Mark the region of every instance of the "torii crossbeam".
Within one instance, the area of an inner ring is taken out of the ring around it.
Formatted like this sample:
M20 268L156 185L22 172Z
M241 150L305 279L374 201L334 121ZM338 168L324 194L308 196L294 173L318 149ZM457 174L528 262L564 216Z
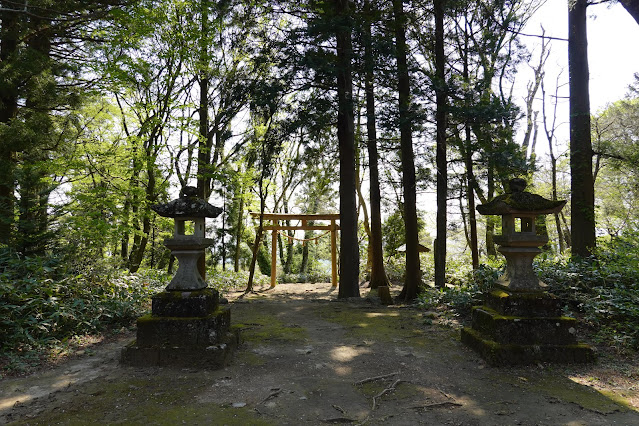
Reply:
M341 229L336 223L340 218L340 214L294 214L272 213L263 213L263 221L271 221L271 224L263 226L263 230L272 232L271 274L271 288L275 287L277 275L277 233L281 230L326 230L331 232L331 254L332 274L331 283L333 288L337 287L337 230ZM280 221L290 221L292 220L302 221L300 225L280 225ZM330 225L308 225L308 222L315 222L317 221L330 221ZM257 212L251 212L252 217L259 219L261 213Z

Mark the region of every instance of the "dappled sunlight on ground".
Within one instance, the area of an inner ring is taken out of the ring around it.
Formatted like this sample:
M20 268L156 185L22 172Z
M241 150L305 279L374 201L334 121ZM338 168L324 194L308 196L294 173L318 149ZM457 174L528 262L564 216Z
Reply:
M360 355L365 354L371 353L371 350L367 348L360 348L349 346L340 346L335 348L330 351L331 357L332 360L340 362L349 362L353 360Z
M441 325L439 316L427 322L421 310L406 305L384 306L366 298L337 301L337 291L329 295L330 284L281 284L274 288L240 297L242 290L225 296L231 301L232 323L239 327L243 340L229 367L213 371L194 366L187 369L122 367L116 363L120 348L111 349L110 355L98 353L79 364L70 363L52 372L51 376L15 382L11 392L0 387L0 423L19 420L31 424L145 423L150 424L321 424L325 423L410 425L417 424L490 425L572 425L639 424L639 414L617 403L612 396L596 391L580 382L602 370L597 366L535 366L515 368L488 367L476 354L461 344L456 329ZM19 404L8 402L18 395L24 397ZM33 391L47 384L46 392L40 394Z

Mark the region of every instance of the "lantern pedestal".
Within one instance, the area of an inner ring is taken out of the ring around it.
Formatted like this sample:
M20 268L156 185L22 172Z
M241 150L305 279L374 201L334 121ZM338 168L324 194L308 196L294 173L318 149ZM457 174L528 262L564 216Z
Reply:
M463 328L461 336L461 341L476 350L491 366L529 364L539 362L581 363L595 361L595 354L590 346L577 343L576 334L576 319L562 316L560 302L552 295L545 292L514 292L499 286L487 295L483 306L475 306L472 310L472 326Z
M139 318L137 322L137 339L122 350L121 363L134 366L155 366L198 367L217 369L229 364L232 355L239 342L239 333L232 329L230 323L230 307L219 305L219 295L217 291L210 289L191 291L166 291L152 296L152 313Z

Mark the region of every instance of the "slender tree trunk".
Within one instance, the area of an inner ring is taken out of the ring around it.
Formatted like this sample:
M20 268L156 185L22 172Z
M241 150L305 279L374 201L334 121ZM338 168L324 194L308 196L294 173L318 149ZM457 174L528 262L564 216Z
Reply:
M478 240L477 225L476 210L474 189L476 185L474 171L473 171L472 148L472 144L470 138L470 126L467 125L465 129L466 139L466 150L465 154L466 170L466 194L469 218L470 244L472 263L473 269L477 269L479 266L479 259Z
M237 221L237 225L235 241L236 241L234 256L234 271L237 272L239 271L239 263L241 247L243 227L244 205L244 201L243 186L240 193L240 201Z
M264 220L263 217L265 209L265 196L262 188L263 182L263 178L261 175L259 184L260 198L260 213L258 229L257 230L254 244L252 248L252 256L251 263L249 269L249 277L245 293L253 292L253 283L257 258L259 250L259 245L262 240L263 230L263 224Z
M471 252L472 266L475 271L479 266L478 240L474 188L476 184L475 180L473 164L473 151L471 132L471 123L467 119L464 126L465 134L465 142L463 151L466 171L466 195L468 208L469 222L469 245ZM465 29L465 37L464 42L465 46L464 53L463 75L464 81L469 82L468 45L468 35ZM465 108L470 112L472 101L469 93L465 97Z
M371 256L372 260L371 267L370 288L374 289L383 286L390 286L385 270L384 265L382 241L381 196L379 176L376 128L376 116L374 86L374 68L375 62L373 54L371 35L372 13L369 0L365 4L365 11L368 19L364 29L364 36L365 52L364 57L365 65L365 92L366 98L367 144L369 160L370 184L371 228L370 240Z
M207 42L209 29L208 18L209 20L209 0L200 0L200 28L201 32L199 36L199 78L200 82L199 105L198 111L199 119L199 136L197 170L197 181L198 197L208 201L211 192L210 175L211 153L212 144L209 129L209 118L208 97L210 82L209 74L208 51L209 46ZM206 277L206 251L202 250L197 262L198 271L204 280ZM225 260L223 254L223 269Z
M309 273L309 248L310 240L304 243L302 250L302 260L300 268L300 273ZM307 211L308 214L316 214L319 209L319 204L320 200L319 197L314 197ZM308 240L314 237L314 231L310 230L306 230L304 234L304 239ZM308 224L310 226L315 226L315 221L309 221Z
M572 244L572 241L569 227L567 223L566 218L563 212L563 211L559 213L560 218L562 222L564 231L563 232L566 244L566 248L571 248Z
M596 245L595 228L594 199L594 187L592 169L592 160L593 154L591 142L589 88L589 75L587 45L587 0L575 0L569 2L569 47L568 51L569 61L570 113L570 156L571 178L571 216L572 254L583 257L589 257Z
M341 230L340 249L340 277L338 298L359 297L359 251L357 233L358 228L357 219L355 168L355 149L353 103L352 68L351 13L349 0L334 0L336 13L339 20L336 33L337 49L337 85L338 103L337 134L339 146L340 168L340 226Z
M356 163L357 164L356 171L356 191L359 203L359 208L363 214L363 227L368 239L367 250L367 255L365 273L364 281L369 281L372 265L372 246L371 229L369 216L365 198L361 188L362 180L360 179L361 159L357 154ZM357 150L358 154L359 154L359 150Z
M551 164L552 184L552 200L555 201L557 200L557 161L554 155L552 145L551 139L549 137L549 143ZM559 251L563 254L565 250L565 239L558 212L556 213L554 215L558 236L559 246Z
M489 215L485 217L486 219L486 245L487 255L494 258L497 258L497 252L494 241L495 223L494 215ZM495 180L494 176L495 172L494 156L491 154L488 160L487 177L487 187L486 196L487 200L492 200L495 193Z
M210 82L208 67L208 45L207 40L209 28L208 22L209 14L209 0L200 0L200 21L199 58L199 106L198 110L199 120L199 132L197 181L198 195L201 199L208 200L210 193L208 182L209 169L211 161L211 147L209 135L209 118L208 97Z
M436 106L436 121L437 135L436 139L437 193L437 213L436 218L437 236L434 256L435 258L434 265L435 287L444 287L445 283L446 258L447 250L447 200L448 196L447 173L446 111L447 107L444 64L445 60L444 51L444 6L445 0L434 0L435 24L435 64L436 74L435 78Z

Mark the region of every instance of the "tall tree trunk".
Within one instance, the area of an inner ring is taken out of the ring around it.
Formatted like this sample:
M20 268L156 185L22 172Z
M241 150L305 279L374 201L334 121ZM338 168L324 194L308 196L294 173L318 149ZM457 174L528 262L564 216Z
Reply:
M571 216L572 254L582 257L588 257L596 246L594 203L594 187L592 169L592 160L593 154L591 142L589 88L589 75L587 45L587 0L575 0L569 2L569 46L568 50L569 64L570 110L570 156L571 178Z
M414 161L414 154L412 142L412 122L413 118L410 95L410 83L407 60L407 52L405 30L405 15L403 7L403 0L393 0L394 19L396 42L396 51L398 74L400 146L403 182L404 211L406 246L406 272L404 285L399 298L408 301L414 300L417 296L421 287L421 276L418 243L417 209L416 204L416 179Z
M44 255L47 237L46 235L48 219L48 197L50 190L45 182L46 175L47 151L38 145L47 143L46 138L53 130L48 121L42 120L37 116L48 109L49 96L30 90L27 84L24 118L25 122L37 126L37 131L44 139L23 147L18 168L18 191L20 195L17 231L14 239L16 247L25 255ZM47 29L50 25L50 21L34 17L29 22L29 30L34 34L27 43L33 65L40 72L45 74L51 70L50 61L50 54L51 44L50 33Z
M464 126L465 134L465 142L463 151L466 171L466 187L465 189L467 201L469 218L469 245L471 252L472 266L475 271L479 266L479 261L478 240L474 189L476 185L472 159L474 150L473 150L471 134L471 124L467 118ZM465 82L470 83L469 74L468 51L469 37L465 26L464 41L464 53L463 76ZM465 107L467 111L470 111L472 100L469 94L465 94Z
M434 0L435 24L435 64L436 74L435 78L436 106L436 126L437 130L436 143L437 189L437 211L436 220L437 236L434 254L434 274L436 287L445 287L445 277L447 246L447 201L448 195L447 174L446 111L447 107L444 64L445 60L444 51L444 0Z
M11 245L12 231L14 219L14 203L15 181L14 171L15 153L13 145L10 141L4 140L0 142L0 244ZM0 66L7 68L12 65L8 64L13 60L17 50L19 35L19 20L20 14L9 10L2 10L0 14L0 19L2 23L0 27ZM16 85L4 82L0 87L0 123L7 125L15 118L18 110L18 91ZM20 5L12 3L8 9L17 9Z
M366 114L367 126L367 144L369 160L371 222L370 245L372 251L371 274L369 287L373 289L383 286L390 286L385 270L384 265L382 241L381 196L379 176L376 128L376 118L374 84L374 72L375 60L373 55L371 30L372 20L372 13L369 0L364 5L367 20L364 30L365 55L364 53L365 78Z
M199 118L199 132L197 182L198 196L204 200L208 201L210 194L210 169L212 144L209 129L209 118L208 97L210 82L209 74L208 51L208 45L207 41L209 29L208 21L209 15L209 0L200 0L200 28L201 32L199 36L199 77L200 81L199 106L198 112ZM198 271L204 280L206 276L206 251L202 250L197 262Z
M355 149L353 103L352 68L351 13L349 0L334 0L335 9L338 21L336 33L337 49L337 85L338 103L337 134L339 146L340 168L340 226L341 230L340 249L340 278L338 294L338 298L359 297L359 251L357 233L358 228L357 219L355 163Z
M211 161L211 145L209 135L209 118L208 97L210 82L208 67L208 45L207 40L209 28L208 22L209 14L209 0L200 0L200 16L199 55L199 105L198 109L199 121L199 132L197 182L198 196L204 200L208 200L210 193L208 182L209 169Z

